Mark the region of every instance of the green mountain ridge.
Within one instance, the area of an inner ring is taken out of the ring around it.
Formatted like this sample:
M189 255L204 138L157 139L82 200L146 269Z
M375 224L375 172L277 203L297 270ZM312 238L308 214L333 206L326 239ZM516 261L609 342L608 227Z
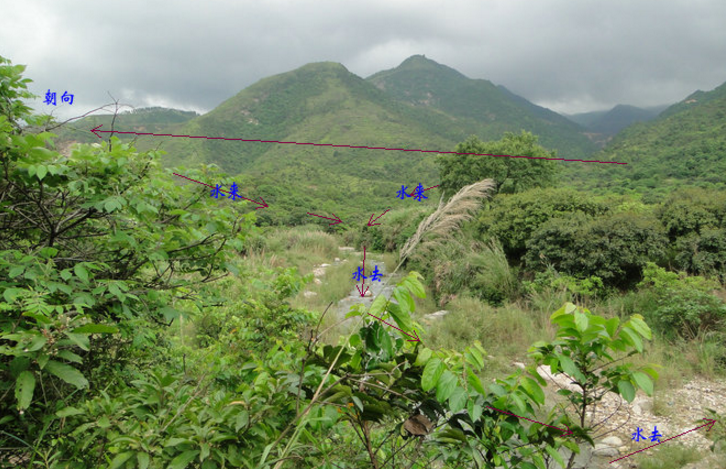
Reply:
M619 132L604 149L592 158L603 160L625 162L629 164L607 173L611 176L605 178L601 168L590 170L586 176L586 186L619 192L636 191L657 194L663 194L678 186L695 186L711 188L726 188L726 82L710 92L698 91L663 111L657 119L646 123L637 123Z
M371 75L366 80L398 99L426 109L436 109L461 119L469 119L479 126L478 135L484 139L499 139L504 132L526 130L538 135L543 146L558 150L559 155L568 158L580 158L595 151L596 147L584 134L583 128L551 110L536 105L504 88L484 79L471 79L451 68L417 54L407 59L398 67Z

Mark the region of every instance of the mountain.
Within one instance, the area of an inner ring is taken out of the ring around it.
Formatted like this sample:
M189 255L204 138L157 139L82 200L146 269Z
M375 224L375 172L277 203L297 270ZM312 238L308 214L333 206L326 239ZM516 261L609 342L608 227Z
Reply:
M134 113L116 119L115 129L202 136L299 143L267 143L144 136L136 138L138 149L159 148L168 152L163 164L195 166L199 163L216 163L244 189L242 196L251 198L262 196L271 207L257 212L266 222L299 223L315 221L307 212L319 214L334 213L342 218L349 217L367 220L371 213L406 203L420 203L395 198L396 192L405 184L411 192L419 182L428 188L439 183L434 153L427 153L346 148L347 145L449 151L470 135L477 134L483 139L499 139L504 131L529 130L539 135L543 146L556 149L563 156L586 157L593 147L574 123L485 80L472 80L445 66L414 56L395 69L364 80L337 63L325 62L308 64L295 70L263 79L238 93L204 115L165 124L148 120L142 123ZM107 116L77 122L72 127L86 131L80 141L99 141L87 131L103 121L105 130L111 127ZM410 92L419 93L412 99L400 90L413 80L419 80L423 85L409 87ZM435 105L417 103L422 91L430 93ZM340 145L336 147L301 145L308 142ZM438 195L432 190L426 204L438 201ZM456 92L448 91L452 86L461 88Z
M598 111L568 115L566 117L585 128L593 141L604 145L611 137L627 127L637 122L646 122L654 119L669 106L660 106L644 108L619 104L609 110Z
M658 118L650 122L634 124L616 135L613 139L594 159L627 162L628 166L605 165L609 171L603 174L603 168L592 169L587 177L590 186L620 191L635 190L662 193L679 186L726 187L726 82L710 92L698 91L663 111Z
M476 122L480 127L480 137L487 139L498 139L506 131L518 132L524 129L540 136L540 143L545 147L557 149L561 157L581 158L595 151L595 147L583 133L584 129L562 116L548 109L538 106L504 88L484 79L471 79L451 68L417 54L407 59L394 69L382 71L370 76L366 80L395 98L409 103L419 108L436 109L462 120Z

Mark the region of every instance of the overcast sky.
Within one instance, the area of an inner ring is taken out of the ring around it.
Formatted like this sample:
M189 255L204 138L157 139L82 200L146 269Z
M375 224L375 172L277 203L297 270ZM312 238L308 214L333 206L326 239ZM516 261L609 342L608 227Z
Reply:
M488 79L540 105L565 113L605 109L619 103L648 106L677 102L697 89L710 90L726 81L726 0L620 0L596 1L556 0L205 0L156 1L152 0L99 1L81 0L0 0L0 54L18 64L27 64L26 77L33 79L30 91L43 96L47 90L57 91L58 107L35 102L34 109L61 117L77 116L110 101L108 93L136 107L157 105L205 112L262 78L292 70L309 62L336 61L361 77L394 67L413 54L423 54L470 77ZM73 105L62 105L60 98L64 91L74 94Z

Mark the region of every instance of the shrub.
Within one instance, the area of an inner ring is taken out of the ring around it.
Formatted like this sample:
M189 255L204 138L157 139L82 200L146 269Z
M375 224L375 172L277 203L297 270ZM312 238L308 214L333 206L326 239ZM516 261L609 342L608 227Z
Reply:
M726 316L726 304L718 297L710 293L719 285L715 282L699 276L689 277L682 273L668 272L664 269L652 263L648 263L644 271L643 281L639 284L639 288L650 289L657 297L657 309L649 313L655 326L668 335L676 334L683 337L692 338L706 332L716 330L721 327Z

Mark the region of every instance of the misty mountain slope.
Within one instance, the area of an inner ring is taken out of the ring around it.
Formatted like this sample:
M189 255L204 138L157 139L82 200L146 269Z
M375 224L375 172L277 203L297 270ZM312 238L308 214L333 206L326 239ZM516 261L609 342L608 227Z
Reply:
M480 136L485 139L498 139L506 131L518 132L524 129L540 136L540 143L545 147L557 149L560 156L578 158L589 155L596 149L583 133L584 129L562 116L550 110L537 106L503 87L482 79L471 79L451 68L419 55L414 55L393 69L379 72L365 79L390 95L419 107L438 109L458 118L469 118L480 124Z
M711 187L726 187L726 82L712 91L706 92L699 91L667 109L657 119L647 123L636 124L620 132L594 159L628 162L628 165L607 173L602 173L603 167L588 171L588 184L596 187L621 191L630 189L664 191L679 185ZM602 177L607 174L613 177Z
M567 116L569 119L587 129L589 132L599 134L606 139L633 124L639 122L646 122L657 118L659 114L667 108L667 106L660 106L644 108L628 105L618 104L611 109L606 111L598 111L576 114Z

